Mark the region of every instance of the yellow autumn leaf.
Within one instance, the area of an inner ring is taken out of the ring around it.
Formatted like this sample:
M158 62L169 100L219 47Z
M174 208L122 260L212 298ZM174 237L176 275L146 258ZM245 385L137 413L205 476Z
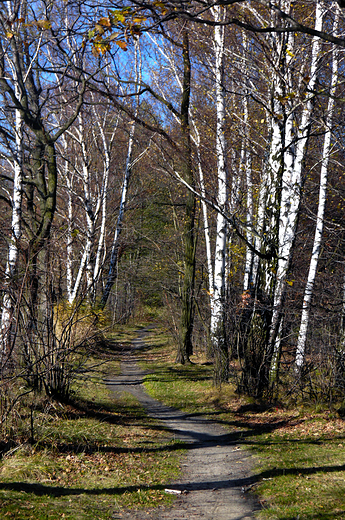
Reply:
M114 40L118 37L120 33L118 32L112 34L111 35L108 39L109 42Z
M133 19L133 24L135 24L139 25L145 21L147 19L144 17L137 17Z
M109 28L111 27L111 22L109 18L110 17L104 17L102 18L98 21L98 23L99 25Z
M119 40L115 42L122 50L127 51L127 43L123 41Z
M39 28L43 29L44 30L50 29L52 25L50 21L48 20L39 20L35 22L35 25Z
M154 6L160 9L162 14L165 15L168 11L164 3L164 2L158 0L158 1L153 2L153 6Z
M104 34L105 30L104 30L103 26L98 23L95 26L95 30L100 34Z
M101 43L96 43L95 42L94 47L96 49L98 56L101 52L101 54L105 54L106 52L110 50L110 46L109 43L103 42L99 42Z
M120 13L116 13L116 16L114 18L118 21L122 23L126 22L125 21L125 17L124 15Z

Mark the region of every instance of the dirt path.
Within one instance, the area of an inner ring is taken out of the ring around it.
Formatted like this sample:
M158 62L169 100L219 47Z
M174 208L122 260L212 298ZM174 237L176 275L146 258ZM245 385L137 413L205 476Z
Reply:
M153 509L148 511L131 511L118 514L116 518L129 518L133 520L149 519L154 520L248 520L254 516L254 511L259 509L258 505L245 491L253 481L251 474L251 462L249 454L233 442L232 435L219 425L202 417L192 417L182 412L164 405L147 395L142 384L145 373L139 368L136 362L135 351L145 346L144 338L149 331L143 330L138 333L138 338L133 341L131 350L125 353L121 365L122 375L107 379L107 383L113 392L130 392L144 405L150 415L162 421L167 428L179 439L189 444L188 454L183 464L183 474L180 480L169 485L169 489L184 492L177 497L173 507Z

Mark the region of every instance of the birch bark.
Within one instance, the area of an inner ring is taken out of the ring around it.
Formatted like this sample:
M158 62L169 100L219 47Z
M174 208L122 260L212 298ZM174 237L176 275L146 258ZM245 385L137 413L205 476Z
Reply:
M18 262L19 246L21 235L22 201L22 196L23 174L22 168L23 160L23 114L18 108L14 110L15 116L15 123L14 127L15 137L15 144L13 152L13 183L12 206L11 233L8 247L7 260L4 281L4 293L2 305L0 332L0 372L5 362L10 359L12 346L11 345L11 330L14 307L15 303L11 291L11 283L16 272ZM4 53L4 57L13 76L14 93L17 100L21 103L22 93L18 68L15 62L18 57L11 57L8 53ZM8 20L12 20L14 14L13 7L11 2L6 2Z
M104 161L103 178L101 192L101 223L96 253L95 258L93 278L94 298L95 298L96 287L100 277L102 267L104 263L106 255L105 239L106 231L107 207L107 197L110 168L111 151L115 136L119 120L118 116L116 120L109 141L106 137L104 127L97 118L97 126L101 137L104 154ZM95 117L96 115L95 111L94 109ZM103 250L103 256L101 255Z
M217 385L227 381L229 376L229 357L225 334L225 323L226 269L226 253L228 230L228 224L222 213L217 213L216 243L215 248L213 289L211 299L211 336L214 352L215 374L215 381ZM216 136L217 170L218 185L217 198L217 205L225 212L228 199L227 176L227 148L225 134L226 123L225 108L224 63L225 58L224 49L224 26L216 25L214 30L215 80L217 121ZM225 8L217 6L212 9L212 14L215 22L222 22L226 13Z
M293 110L287 115L285 129L285 145L284 164L281 189L281 196L278 239L278 261L274 292L273 311L269 344L269 351L272 355L269 378L272 386L277 379L281 346L282 312L286 289L286 282L294 244L301 198L303 158L308 137L313 107L312 100L314 96L314 90L317 77L321 46L319 37L314 37L312 43L310 73L307 88L307 98L303 106L299 127L295 130L295 120ZM323 17L323 6L318 0L315 10L315 29L319 31L322 29ZM294 36L290 35L287 50L287 67L293 54L292 40Z
M18 250L21 237L22 192L23 174L22 170L23 152L22 143L23 137L22 129L23 121L22 116L19 110L15 110L15 147L13 161L14 165L13 170L14 174L13 181L12 211L11 234L8 250L7 261L4 283L5 287L2 305L0 337L0 372L3 366L9 358L11 354L11 330L14 306L14 301L10 289L11 283L16 272L18 260ZM18 85L16 85L16 96L20 99L20 91Z
M107 217L107 198L111 159L111 152L118 126L119 115L106 108L101 107L100 102L92 94L91 99L92 111L80 114L76 125L68 130L61 138L60 153L62 160L60 167L60 174L64 179L67 198L66 218L67 222L66 245L67 258L66 263L66 278L68 303L73 304L81 289L82 283L86 273L86 292L92 303L95 301L100 274L105 260L105 240ZM80 242L81 258L76 262L75 240L74 233L78 236ZM83 207L83 214L78 216L78 207ZM88 122L92 116L94 123L90 128ZM101 157L101 161L94 161L97 155ZM81 241L85 234L84 245ZM103 169L98 164L103 163ZM77 262L79 267L74 269Z
M305 351L311 303L319 258L321 249L327 191L328 165L331 152L331 137L332 121L334 113L334 102L338 80L339 50L333 47L332 56L332 72L327 111L325 122L325 133L321 164L320 178L319 199L314 240L309 269L307 283L305 288L300 326L296 352L295 363L296 372L299 373L303 365L305 356ZM333 28L333 32L336 33L338 25L339 10L337 9Z

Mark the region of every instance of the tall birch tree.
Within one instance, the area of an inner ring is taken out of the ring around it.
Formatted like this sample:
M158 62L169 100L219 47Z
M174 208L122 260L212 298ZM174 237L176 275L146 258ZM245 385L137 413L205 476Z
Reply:
M294 105L287 100L287 105L290 109L290 113L287 113L285 127L285 148L281 192L279 219L278 246L278 261L273 300L273 310L269 344L269 349L272 353L272 357L270 369L270 381L272 385L276 381L279 364L281 342L282 310L286 288L286 283L295 241L300 205L303 180L302 173L304 155L312 119L314 90L317 79L321 48L321 43L319 37L314 37L311 46L311 61L307 89L308 93L303 105L299 123L296 131L296 119L294 115ZM321 1L317 1L315 11L315 30L321 31L322 27L324 9ZM290 34L286 51L288 55L287 65L289 68L293 52L293 35ZM293 93L292 85L289 85L285 96L291 97ZM288 70L288 78L291 78L291 70Z
M215 64L214 68L215 78L216 104L217 123L216 132L217 176L218 182L217 203L222 212L217 214L216 242L215 246L213 288L211 298L211 335L214 353L215 373L215 383L219 384L228 380L229 372L229 360L228 347L225 336L225 309L226 287L226 254L228 231L228 223L224 215L228 201L227 156L227 148L225 135L226 123L226 115L225 108L226 98L224 80L225 53L224 46L225 28L221 24L226 16L226 10L221 7L214 7L212 12L216 25L214 31L214 46Z
M136 124L134 119L130 124L129 137L128 143L124 177L122 187L120 204L116 227L113 238L110 259L109 268L105 285L102 295L100 304L101 308L104 308L108 300L112 288L116 279L118 262L119 258L120 236L122 231L125 212L127 203L129 182L131 177L133 164L133 149ZM139 38L135 43L135 48L134 52L135 58L135 66L134 64L135 76L134 81L136 94L135 99L136 104L134 118L137 118L140 106L140 99L139 97L142 69L140 43Z
M296 352L295 365L297 373L300 373L302 367L304 362L311 303L319 258L320 257L322 241L325 209L327 194L328 166L331 153L332 123L334 112L336 91L338 84L339 50L333 46L332 53L332 71L329 92L329 97L325 121L325 133L321 161L320 178L319 199L314 239L309 268L308 276L304 294L302 312ZM332 31L337 32L339 15L337 8Z

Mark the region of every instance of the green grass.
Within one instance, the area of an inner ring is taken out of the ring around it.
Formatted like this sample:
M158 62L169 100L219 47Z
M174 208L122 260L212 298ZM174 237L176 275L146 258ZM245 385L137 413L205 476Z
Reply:
M213 411L214 407L212 401L214 398L214 390L212 382L213 374L211 365L205 362L201 364L200 360L194 356L192 364L180 365L175 364L174 360L176 355L176 351L169 336L165 332L158 329L150 333L149 348L138 353L141 366L150 373L145 378L145 388L152 396L162 401L166 404L187 412L192 412L201 411L204 413Z
M219 390L212 388L212 368L195 357L193 365L179 366L174 363L175 351L168 336L158 330L153 332L147 343L154 347L142 355L142 363L151 373L145 378L145 386L150 394L168 404L192 413L203 413L211 415L234 433L234 438L246 448L253 451L257 484L252 488L259 498L263 507L257 516L263 520L345 520L345 421L329 411L316 413L302 407L295 409L270 408L236 396L233 385L225 385Z
M29 519L41 520L46 519L116 519L116 513L127 508L147 508L172 502L172 497L163 492L166 485L179 474L182 451L179 444L173 441L170 435L154 420L148 417L138 402L130 395L124 394L114 397L103 382L103 377L119 369L118 359L109 350L104 364L104 351L100 359L95 358L89 361L90 377L79 381L75 387L72 402L64 404L38 399L33 414L34 444L23 437L21 445L18 441L13 450L5 453L0 462L0 518ZM25 431L31 430L28 424Z
M302 520L339 520L345 518L345 426L343 420L330 417L328 413L310 414L302 412L294 417L287 418L285 412L285 425L279 427L272 433L258 435L255 440L256 444L255 449L259 462L260 478L257 490L262 498L265 507L260 516L264 519L277 519L292 520L298 518ZM276 414L277 422L280 417Z

